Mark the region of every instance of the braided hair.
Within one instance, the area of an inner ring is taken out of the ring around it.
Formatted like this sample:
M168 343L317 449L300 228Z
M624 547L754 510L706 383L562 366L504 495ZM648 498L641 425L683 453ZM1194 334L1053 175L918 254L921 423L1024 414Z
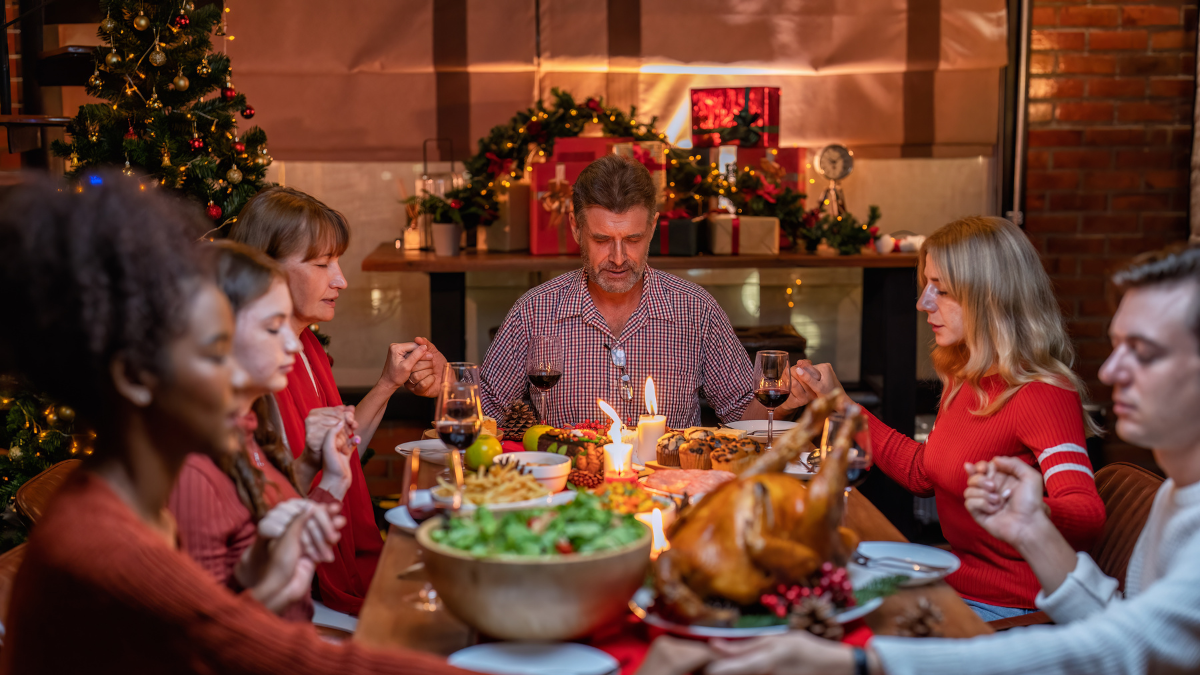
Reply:
M286 284L286 275L275 261L261 252L243 244L225 240L211 244L215 257L217 284L227 296L235 314L267 293L274 282L281 281ZM242 502L250 511L256 521L264 517L270 508L262 495L266 479L263 472L251 463L244 452L223 454L216 462L233 481ZM268 459L290 482L298 493L302 492L296 478L291 454L282 440L282 434L272 421L266 396L256 399L251 408L259 421L253 437Z
M26 175L20 184L0 194L0 282L6 290L9 312L19 323L0 334L0 368L21 374L40 390L69 403L96 429L111 428L116 395L109 364L121 357L133 367L169 378L165 351L171 340L186 331L189 302L210 272L193 244L207 224L196 208L117 173L91 173L74 186L45 176Z

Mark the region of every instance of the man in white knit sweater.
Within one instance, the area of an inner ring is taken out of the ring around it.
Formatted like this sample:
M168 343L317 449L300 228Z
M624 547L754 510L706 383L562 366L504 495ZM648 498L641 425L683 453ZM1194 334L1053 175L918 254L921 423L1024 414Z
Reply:
M1104 575L1086 553L1075 553L1045 514L1041 474L1011 457L964 468L971 476L965 496L968 509L986 531L1016 547L1030 564L1043 587L1036 602L1058 625L1017 629L967 640L876 637L865 652L796 632L782 637L732 643L712 643L708 649L696 643L656 642L641 673L684 673L707 663L706 675L868 675L912 675L1021 673L1099 675L1200 673L1200 246L1146 255L1114 279L1126 291L1109 331L1114 350L1100 371L1101 380L1112 385L1118 435L1126 441L1151 449L1168 478L1157 493L1149 519L1138 540L1128 567L1125 598L1120 597L1115 580Z

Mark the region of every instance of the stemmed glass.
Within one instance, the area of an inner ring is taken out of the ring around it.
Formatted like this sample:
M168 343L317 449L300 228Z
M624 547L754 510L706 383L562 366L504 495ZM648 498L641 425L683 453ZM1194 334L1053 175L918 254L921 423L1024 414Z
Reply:
M872 465L872 455L871 440L869 430L864 426L859 432L854 435L853 442L849 450L846 472L847 484L845 495L847 499L852 489L859 486L865 481L868 472ZM822 461L825 461L842 426L847 421L842 413L834 413L827 417L821 442Z
M542 424L548 424L547 419L548 403L547 405L548 391L561 379L563 368L563 352L562 341L558 336L548 335L535 336L530 340L526 360L526 374L530 382L540 393L540 402L538 407Z
M783 404L790 396L790 377L788 352L773 350L763 350L756 353L754 379L756 387L755 395L757 399L768 411L768 449L772 448L773 434L773 419L774 409Z
M442 382L464 382L476 384L480 384L479 371L479 365L471 362L449 362L444 366Z

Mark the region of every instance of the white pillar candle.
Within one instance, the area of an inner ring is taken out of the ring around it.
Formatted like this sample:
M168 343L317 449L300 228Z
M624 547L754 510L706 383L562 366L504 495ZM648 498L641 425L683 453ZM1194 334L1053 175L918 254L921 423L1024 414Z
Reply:
M605 472L607 476L613 477L618 476L627 471L631 472L632 444L623 442L627 438L623 426L615 410L608 403L598 399L598 405L613 422L610 428L609 437L612 442L604 446L605 454Z
M639 462L643 464L656 459L657 455L656 449L658 441L666 432L666 420L664 415L640 415L637 430L637 437L636 452Z

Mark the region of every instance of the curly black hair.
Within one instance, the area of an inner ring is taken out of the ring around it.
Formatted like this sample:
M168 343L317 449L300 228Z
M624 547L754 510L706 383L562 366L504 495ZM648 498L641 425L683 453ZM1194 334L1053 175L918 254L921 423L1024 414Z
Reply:
M164 351L170 339L184 330L189 299L203 278L211 276L211 263L206 263L194 243L207 224L197 209L117 173L96 173L71 184L32 174L0 196L0 283L7 293L12 324L0 334L0 368L24 376L35 386L72 405L98 424L114 394L110 371L111 360L120 355L135 367L165 376Z

